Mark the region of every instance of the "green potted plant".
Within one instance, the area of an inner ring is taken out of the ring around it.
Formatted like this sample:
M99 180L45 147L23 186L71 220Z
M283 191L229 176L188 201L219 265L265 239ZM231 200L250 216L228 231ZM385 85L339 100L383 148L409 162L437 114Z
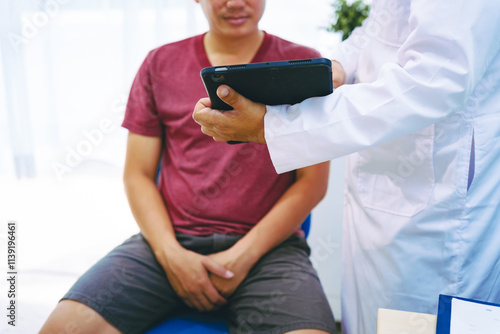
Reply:
M327 31L338 32L342 33L342 40L346 40L355 28L361 25L364 20L368 15L370 9L370 5L364 3L363 0L357 0L348 5L347 0L335 0L332 4L332 6L335 10L335 14L331 24L327 27Z

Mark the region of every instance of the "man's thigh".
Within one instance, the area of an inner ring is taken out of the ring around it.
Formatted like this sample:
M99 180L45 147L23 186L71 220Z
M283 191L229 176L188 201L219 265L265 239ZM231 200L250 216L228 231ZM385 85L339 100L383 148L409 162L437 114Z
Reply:
M156 323L187 307L176 294L169 283L163 270L154 256L148 244L140 234L130 238L109 253L92 267L80 278L63 298L77 301L86 305L94 310L123 333L141 333Z
M304 238L295 235L265 255L252 269L247 277L238 288L229 300L228 311L228 324L232 333L245 334L272 333L281 333L301 329L319 329L332 333L336 333L334 317L316 273L309 260L310 251Z

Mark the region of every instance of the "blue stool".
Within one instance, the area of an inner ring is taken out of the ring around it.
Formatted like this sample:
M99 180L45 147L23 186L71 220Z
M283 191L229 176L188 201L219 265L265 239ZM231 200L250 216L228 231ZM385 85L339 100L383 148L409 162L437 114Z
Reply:
M196 333L213 334L229 334L229 331L225 321L221 315L198 312L193 312L167 320L156 327L146 332L146 334L175 334L173 333L182 334L192 334Z
M220 314L197 312L193 311L184 315L169 319L152 329L146 332L145 334L192 334L230 334L224 318ZM310 214L303 223L301 227L306 237L308 236L311 222L311 214Z

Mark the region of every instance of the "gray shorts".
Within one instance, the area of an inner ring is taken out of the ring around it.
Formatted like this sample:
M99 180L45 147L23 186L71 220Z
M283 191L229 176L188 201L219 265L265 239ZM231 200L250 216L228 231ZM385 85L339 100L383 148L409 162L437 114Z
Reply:
M224 315L231 333L240 334L282 333L294 330L310 328L336 333L334 318L316 273L309 260L310 250L304 238L298 235L294 235L259 260L219 313ZM140 233L133 236L117 247L92 267L80 278L63 298L78 301L92 308L123 333L142 333L171 317L190 310L175 293L170 285L162 268L154 256L150 247ZM241 236L216 234L205 236L192 236L185 235L176 235L183 247L202 254L210 254L224 250L232 246Z

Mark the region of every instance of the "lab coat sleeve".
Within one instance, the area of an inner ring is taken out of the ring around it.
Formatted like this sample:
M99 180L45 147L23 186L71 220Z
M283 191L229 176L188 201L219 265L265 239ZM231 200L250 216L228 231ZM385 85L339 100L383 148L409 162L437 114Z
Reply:
M370 37L366 32L366 27L373 18L369 16L363 23L362 27L357 27L347 39L341 43L339 47L335 49L331 55L331 59L341 63L346 75L345 83L353 83L354 81L361 50L365 48L368 44Z
M467 0L421 0L412 2L409 22L410 28L409 35L397 52L397 60L382 65L376 81L342 86L326 97L312 98L299 104L272 107L268 106L265 118L265 136L274 166L279 173L343 156L408 134L428 126L460 110L500 49L500 2L496 0L471 1Z

